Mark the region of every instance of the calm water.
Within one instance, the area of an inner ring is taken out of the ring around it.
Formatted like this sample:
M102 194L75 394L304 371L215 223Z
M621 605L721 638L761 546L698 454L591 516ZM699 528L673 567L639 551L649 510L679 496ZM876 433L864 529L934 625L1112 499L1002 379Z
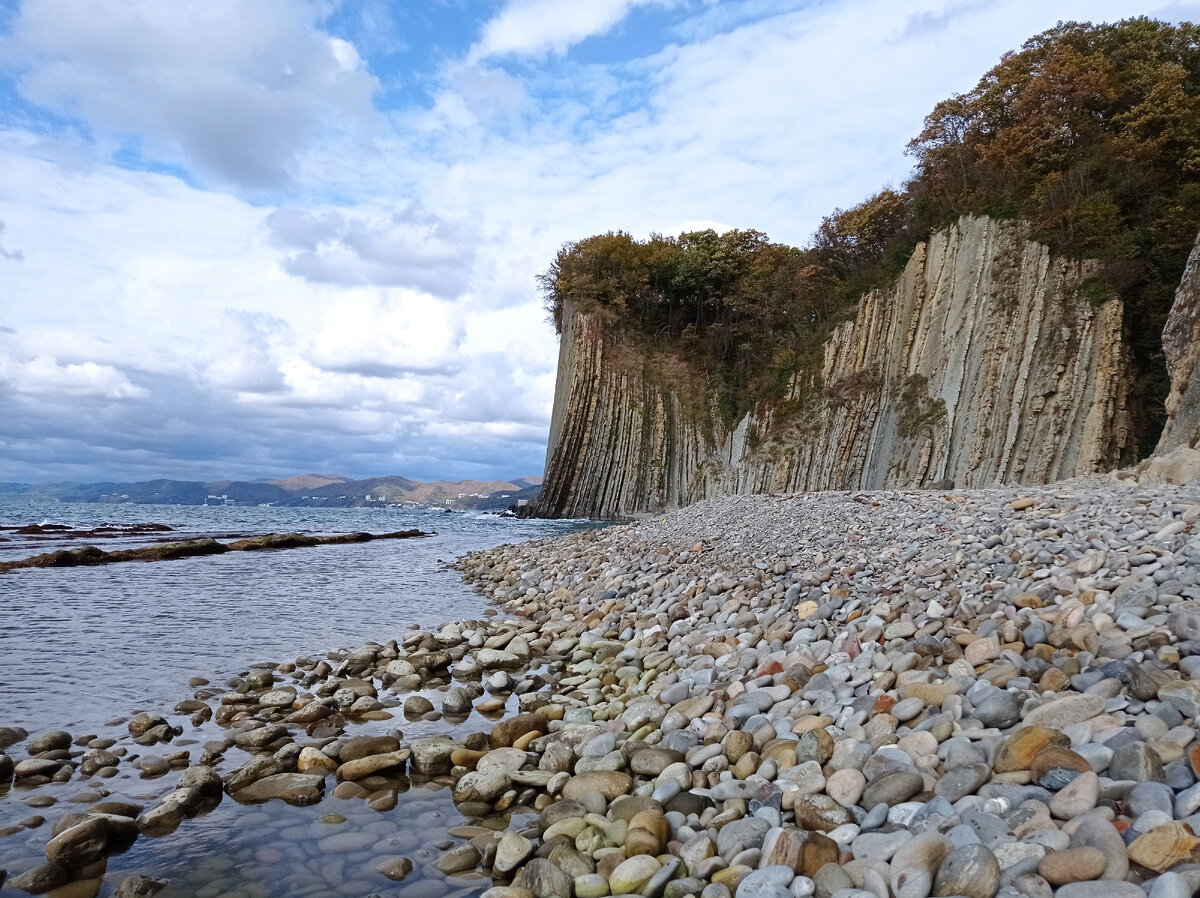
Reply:
M87 543L109 549L210 534L218 538L268 532L437 531L429 538L94 567L22 570L0 575L0 725L126 738L122 721L140 708L166 712L192 694L187 679L199 675L219 684L259 661L277 662L404 636L411 625L434 626L452 618L481 617L487 605L447 565L466 551L570 531L580 524L408 510L76 505L40 503L0 503L0 528L50 522L81 528L153 522L170 526L172 533L80 540L22 536L0 529L0 561ZM110 859L102 897L128 872L167 876L173 883L162 895L261 896L276 895L473 895L491 883L441 876L431 866L451 827L463 824L444 785L398 779L396 809L374 812L361 800L331 799L307 809L277 803L245 808L228 799L206 817L186 821L173 836L140 840L127 853ZM13 875L34 865L58 815L81 809L71 796L94 788L153 803L179 774L143 781L134 772L109 781L43 787L60 801L52 808L34 810L25 802L36 793L15 788L0 796L0 828L41 814L46 823L0 839L0 865ZM396 719L353 727L348 736L402 729L406 737L449 731L460 737L492 726L477 713L453 730L444 722L406 721L395 707ZM226 734L210 723L148 753L188 750L198 757L205 741ZM412 857L417 869L400 885L374 872L381 857ZM222 773L247 759L231 749Z
M255 661L284 661L302 655L401 637L411 625L433 626L453 618L480 616L486 604L445 565L470 550L568 531L578 524L393 509L335 509L64 504L42 503L0 503L0 528L48 521L88 529L104 524L160 523L174 530L152 538L175 540L204 535L222 536L277 532L344 533L354 531L385 532L415 528L438 532L434 537L272 552L246 552L162 562L15 571L0 575L0 724L30 729L94 727L136 708L173 706L191 677L226 678ZM1 530L0 561L88 543L109 550L144 543L146 539L32 539Z

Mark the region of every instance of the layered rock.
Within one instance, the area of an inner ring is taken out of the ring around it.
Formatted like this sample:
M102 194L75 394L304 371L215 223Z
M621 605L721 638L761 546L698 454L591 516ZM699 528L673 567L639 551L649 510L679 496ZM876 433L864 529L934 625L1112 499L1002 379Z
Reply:
M1163 351L1170 378L1171 387L1166 402L1166 422L1155 453L1161 455L1182 446L1194 447L1200 439L1200 351L1200 236L1189 259L1162 336Z
M1021 224L966 216L918 247L895 285L863 296L854 319L839 326L825 344L821 369L793 379L785 400L760 403L732 428L723 425L715 402L685 401L678 384L703 378L681 358L632 353L620 328L568 303L565 314L545 484L537 511L546 516L624 517L727 494L858 488L899 488L951 484L971 488L996 483L1039 483L1109 469L1133 460L1135 443L1125 402L1133 368L1122 335L1123 305L1115 298L1095 307L1081 296L1081 286L1096 274L1094 263L1053 257L1045 246L1029 241Z

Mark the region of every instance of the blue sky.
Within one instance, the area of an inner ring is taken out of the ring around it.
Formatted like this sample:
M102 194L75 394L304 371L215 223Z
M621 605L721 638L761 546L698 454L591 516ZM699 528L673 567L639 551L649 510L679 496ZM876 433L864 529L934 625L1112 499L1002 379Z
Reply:
M1061 20L1113 20L1133 15L1196 20L1200 4L1107 0L349 0L0 0L0 481L258 477L326 470L358 477L394 473L418 478L503 477L541 472L558 352L533 281L562 243L609 229L669 233L704 226L757 228L784 242L803 244L822 217L907 176L904 148L936 101L969 87L1007 50Z

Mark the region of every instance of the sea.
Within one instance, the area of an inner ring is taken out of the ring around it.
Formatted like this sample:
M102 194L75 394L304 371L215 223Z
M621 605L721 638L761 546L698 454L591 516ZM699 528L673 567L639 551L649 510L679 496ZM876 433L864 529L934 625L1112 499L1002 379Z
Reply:
M0 501L0 562L87 544L108 550L205 536L222 541L267 533L382 533L418 528L430 537L84 567L22 569L0 574L0 726L113 738L131 746L123 723L140 709L166 713L194 692L188 681L199 676L219 687L255 665L324 656L331 650L402 638L413 626L432 628L452 619L483 618L488 606L451 565L464 553L502 544L563 534L596 525L588 522L525 520L480 513L404 508L321 508L73 504L45 501ZM414 896L474 895L492 884L483 874L441 875L433 864L445 846L457 843L449 831L468 822L499 828L509 820L466 821L456 812L447 782L400 780L390 803L333 799L303 809L278 802L243 806L226 798L217 809L161 838L139 838L130 850L109 859L98 895L110 895L122 877L136 872L169 880L161 898L266 898L273 895ZM38 807L33 790L0 787L0 868L14 875L38 863L57 817L82 809L92 797L126 797L152 806L179 774L175 771L158 780L124 774L110 781L73 780L35 790L56 799L51 807ZM401 731L404 738L488 730L495 722L476 713L453 728L443 721L406 720L395 706L396 719L355 729L347 735ZM193 761L204 751L204 742L229 737L229 732L210 722L146 753L189 751ZM399 857L410 858L415 870L399 883L377 871ZM24 894L0 885L2 898ZM8 750L17 760L23 756L19 744Z

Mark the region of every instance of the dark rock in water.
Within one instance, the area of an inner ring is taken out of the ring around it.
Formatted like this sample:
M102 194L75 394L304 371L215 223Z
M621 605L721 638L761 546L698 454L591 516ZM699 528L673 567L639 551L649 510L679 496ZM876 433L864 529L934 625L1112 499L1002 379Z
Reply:
M28 749L30 756L39 755L46 752L65 750L69 749L72 741L69 732L59 730L42 733L34 737L29 744Z
M131 561L161 561L225 553L229 551L252 551L268 549L284 549L363 542L382 539L400 539L432 535L422 531L414 529L381 534L357 533L319 537L296 533L284 534L270 534L239 540L226 544L207 538L165 543L107 552L90 545L47 553L12 561L0 562L0 572L25 568L63 567L95 565Z
M41 894L60 887L68 883L71 878L69 870L64 866L53 863L47 863L13 878L6 884L10 887L34 894Z
M113 898L151 898L168 885L169 880L159 879L152 877L140 875L134 875L121 882L114 893Z
M49 862L71 868L83 866L98 860L104 856L109 834L109 825L104 817L91 817L66 829L52 839L46 846L45 852Z
M240 803L248 803L278 799L291 804L303 806L318 803L324 795L325 781L324 776L296 773L285 773L269 776L257 781L234 793L232 797Z
M131 735L136 738L141 736L153 728L167 723L166 719L159 714L148 712L141 712L133 716L128 723L128 730Z
M18 727L0 727L0 750L4 750L25 739L28 735L26 730Z
M235 541L228 544L228 549L234 551L256 551L268 549L281 549L316 546L319 540L314 536L295 533L287 533L285 534L271 534Z

